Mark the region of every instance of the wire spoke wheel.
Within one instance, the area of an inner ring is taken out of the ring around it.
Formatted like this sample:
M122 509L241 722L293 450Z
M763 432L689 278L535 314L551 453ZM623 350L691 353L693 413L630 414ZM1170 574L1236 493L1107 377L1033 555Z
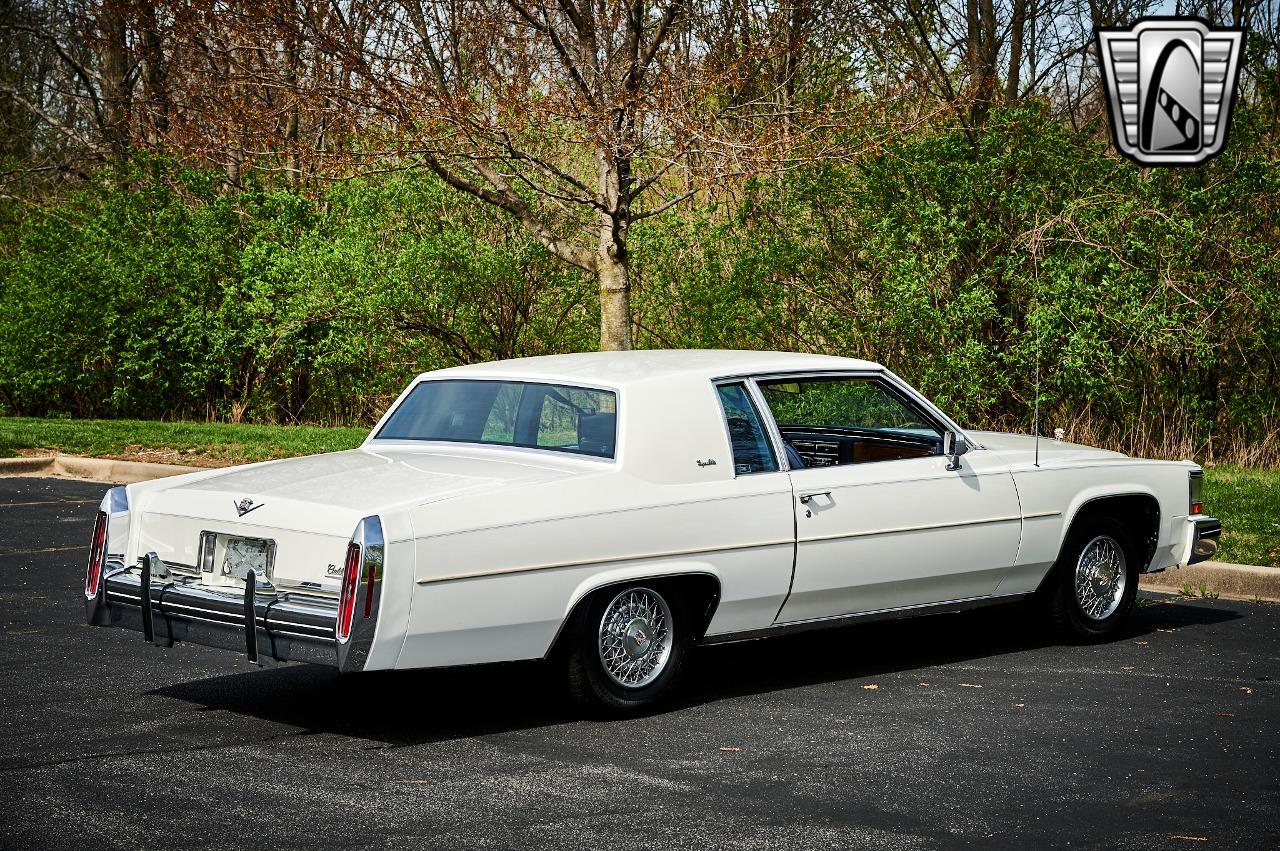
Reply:
M1077 561L1074 577L1075 598L1081 612L1092 621L1103 621L1115 612L1121 605L1127 586L1127 564L1123 549L1115 539L1106 535L1099 535L1091 540L1082 550Z
M671 610L661 595L647 588L637 587L622 591L606 607L598 629L598 653L604 672L617 684L627 688L641 688L655 681L664 671L670 658L673 640Z

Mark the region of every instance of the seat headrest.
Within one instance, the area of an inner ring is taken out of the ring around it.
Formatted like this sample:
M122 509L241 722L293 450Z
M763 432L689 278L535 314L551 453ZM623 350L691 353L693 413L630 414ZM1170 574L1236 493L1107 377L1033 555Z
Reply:
M616 413L610 412L603 412L594 414L581 414L578 419L578 448L584 451L609 455L613 454L616 437Z

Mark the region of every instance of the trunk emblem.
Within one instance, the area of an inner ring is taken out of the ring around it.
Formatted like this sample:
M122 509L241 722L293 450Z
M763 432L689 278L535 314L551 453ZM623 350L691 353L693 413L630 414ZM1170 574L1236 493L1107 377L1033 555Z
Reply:
M261 503L255 504L253 500L249 498L244 498L234 504L238 516L242 516L263 506Z

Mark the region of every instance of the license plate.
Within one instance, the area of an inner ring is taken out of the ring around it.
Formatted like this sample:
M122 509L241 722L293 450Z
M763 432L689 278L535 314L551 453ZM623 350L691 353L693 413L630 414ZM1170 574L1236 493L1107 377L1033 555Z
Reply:
M226 576L243 580L248 577L248 572L253 571L260 578L270 578L275 559L275 541L264 540L259 537L236 537L228 536L220 542L221 558L217 568L221 576Z

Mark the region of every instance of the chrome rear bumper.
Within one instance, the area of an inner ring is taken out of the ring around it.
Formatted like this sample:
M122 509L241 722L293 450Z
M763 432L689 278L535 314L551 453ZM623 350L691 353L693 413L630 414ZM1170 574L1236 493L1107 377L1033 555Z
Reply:
M349 654L341 652L335 635L338 601L302 594L273 591L264 594L251 586L246 594L219 591L200 586L196 579L172 574L152 582L146 565L128 569L119 561L110 561L97 595L86 600L87 618L91 625L120 627L137 631L156 645L169 646L175 642L187 642L241 652L251 661L261 663L272 660L312 662L343 668ZM351 658L352 668L358 660Z
M1217 540L1220 536L1222 531L1222 524L1217 518L1209 517L1200 517L1194 520L1190 552L1187 562L1188 565L1211 559L1216 554L1217 546Z

